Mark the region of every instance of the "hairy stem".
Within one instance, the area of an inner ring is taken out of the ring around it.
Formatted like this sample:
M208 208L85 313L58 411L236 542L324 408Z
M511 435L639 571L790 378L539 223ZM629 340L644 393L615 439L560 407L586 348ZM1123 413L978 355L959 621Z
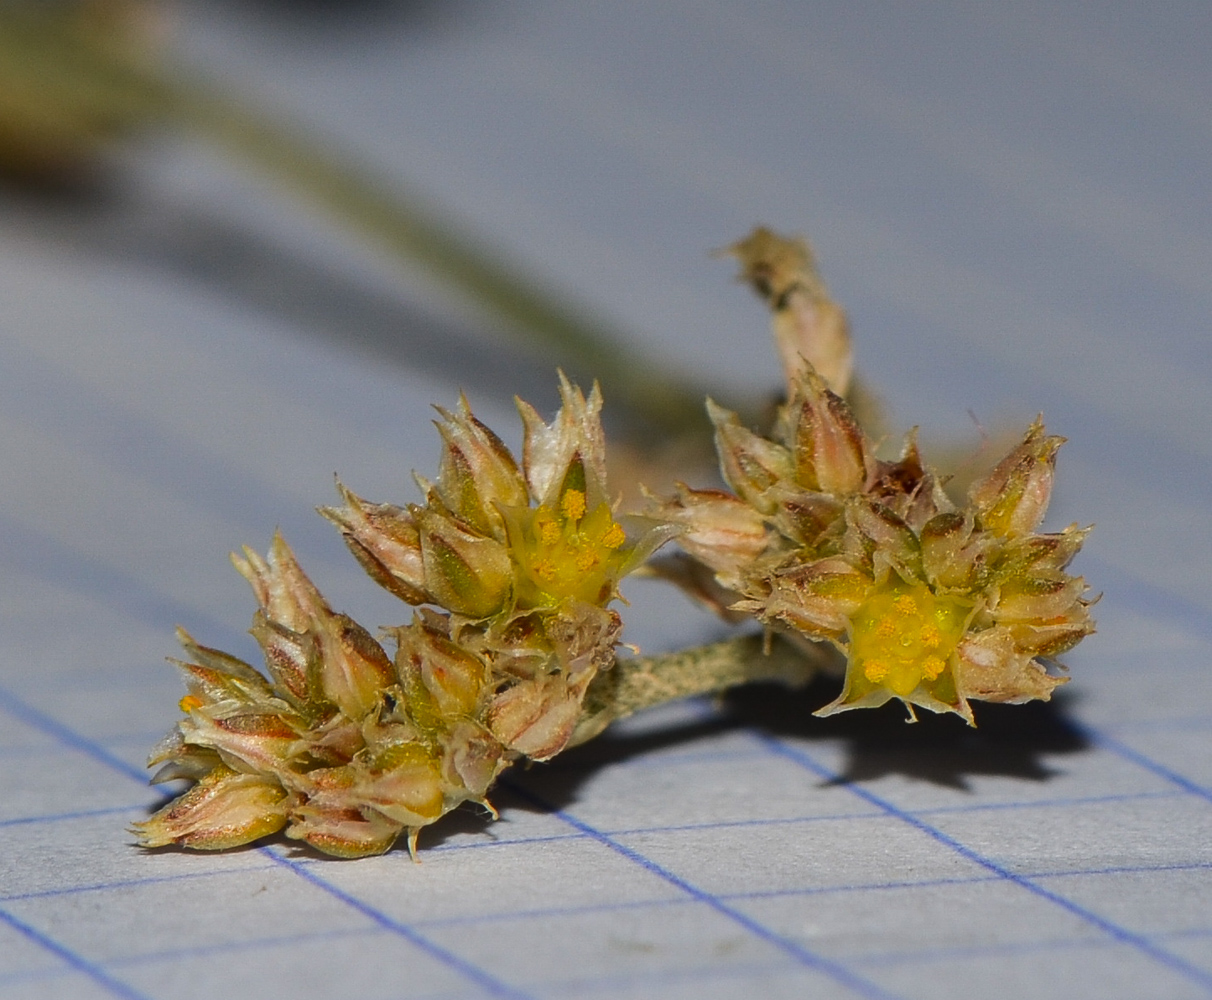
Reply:
M620 658L612 669L598 675L586 693L584 721L573 736L572 744L582 743L601 732L607 725L641 710L675 700L721 692L737 685L760 681L778 681L791 685L807 684L818 672L838 668L837 652L824 644L795 645L778 636L750 635L651 657Z

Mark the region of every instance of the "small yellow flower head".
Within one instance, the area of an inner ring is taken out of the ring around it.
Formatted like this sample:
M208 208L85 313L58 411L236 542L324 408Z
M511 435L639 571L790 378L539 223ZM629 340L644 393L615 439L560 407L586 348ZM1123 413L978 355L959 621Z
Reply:
M685 525L682 548L712 571L718 584L733 592L732 609L750 613L767 624L833 643L847 655L847 672L842 694L818 714L880 705L889 700L972 719L969 699L1019 702L1048 696L1065 679L1050 674L1040 662L1066 651L1092 631L1084 580L1064 572L1087 533L1074 526L1054 535L1033 533L1047 508L1060 438L1047 436L1038 422L986 478L972 487L967 508L957 510L922 463L911 436L899 461L880 462L843 401L807 369L780 415L774 441L750 433L728 412L712 407L723 474L739 497L700 502L684 493L659 505L656 513ZM753 517L758 516L766 533L760 536Z
M278 535L267 559L248 549L233 560L259 600L252 631L263 650L268 678L233 656L200 646L181 632L188 693L181 700L182 721L151 757L159 779L188 778L195 786L135 828L143 844L223 849L281 830L331 855L353 857L385 851L405 832L412 848L420 830L466 800L482 803L499 772L520 756L543 761L602 726L583 717L586 691L597 674L612 667L622 622L610 607L620 580L678 528L639 517L620 524L606 498L597 388L588 399L562 379L563 408L551 426L519 403L527 435L523 468L461 400L458 412L439 411L444 448L438 480L425 484L426 504L407 507L368 503L339 486L345 506L321 511L338 525L355 556L374 580L418 609L410 624L385 631L395 657L357 623L330 608Z

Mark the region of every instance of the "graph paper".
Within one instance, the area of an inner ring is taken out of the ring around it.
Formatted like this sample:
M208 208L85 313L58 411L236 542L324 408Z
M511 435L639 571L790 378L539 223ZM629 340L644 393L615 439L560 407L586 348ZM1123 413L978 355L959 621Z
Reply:
M371 625L403 621L401 609L367 582L313 506L334 501L333 473L367 498L416 501L410 470L433 474L439 449L429 404L451 405L463 387L486 423L518 436L511 394L555 401L551 367L499 347L474 315L200 146L153 139L109 193L77 204L4 192L0 226L0 998L545 998L570 997L1175 998L1212 996L1212 436L1212 200L1212 104L1206 4L1089 5L639 4L317 5L305 16L232 0L183 7L172 51L344 144L386 176L404 179L527 267L650 339L645 346L711 382L763 393L779 383L762 310L707 253L761 223L811 234L834 294L850 308L861 374L881 395L888 420L946 448L1044 415L1064 445L1049 526L1097 525L1075 567L1099 593L1099 632L1068 657L1073 679L1049 705L977 706L977 729L945 717L903 726L892 709L814 720L835 690L762 687L644 713L549 764L510 771L492 796L501 819L459 810L424 833L419 865L404 850L353 862L324 859L284 840L218 854L139 850L126 828L159 802L142 762L178 713L172 627L252 660L251 597L226 556L281 529L332 602ZM649 653L719 637L724 627L654 582L625 586L627 638Z

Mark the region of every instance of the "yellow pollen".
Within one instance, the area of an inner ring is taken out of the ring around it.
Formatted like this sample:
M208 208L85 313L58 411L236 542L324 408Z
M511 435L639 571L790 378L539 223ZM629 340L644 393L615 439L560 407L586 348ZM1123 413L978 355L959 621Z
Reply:
M557 574L556 569L551 559L542 559L534 564L534 571L537 576L546 581L551 582L555 580Z
M604 547L612 550L621 546L626 541L626 536L624 531L621 526L616 523L612 523L611 527L607 530L602 539L601 543Z
M859 699L880 686L903 700L921 697L913 693L926 686L925 694L951 699L956 696L945 680L948 660L963 637L970 614L970 607L966 602L934 594L926 584L910 584L895 579L889 584L875 589L851 618L849 631L850 681L854 697Z
M596 553L590 549L585 549L576 556L576 565L579 570L586 573L599 563L599 559Z
M574 489L568 489L561 499L561 509L566 518L574 522L579 522L586 512L586 498L584 492Z
M540 542L545 545L550 546L554 545L560 538L561 530L559 525L553 517L540 515L536 518L536 522Z
M865 662L864 667L864 674L869 681L877 684L883 681L887 677L889 670L888 665L884 661L877 659L870 659Z
M179 704L179 708L182 712L186 713L203 707L203 701L198 697L192 694L187 694L180 699Z

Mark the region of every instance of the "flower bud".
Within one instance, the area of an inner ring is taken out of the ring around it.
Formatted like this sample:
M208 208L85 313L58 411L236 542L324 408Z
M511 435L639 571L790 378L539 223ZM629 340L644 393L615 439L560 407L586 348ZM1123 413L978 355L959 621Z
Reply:
M187 791L144 821L132 825L142 846L152 848L177 843L190 848L204 850L221 850L241 845L276 832L287 824L287 792L274 780L257 775L238 773L223 765L218 765Z
M607 499L604 485L606 480L605 440L600 420L602 398L596 382L588 399L560 372L561 408L550 425L545 423L534 408L520 399L515 401L524 426L523 461L526 479L533 497L539 504L558 507L562 494L569 488L578 489L584 494L587 509L591 510ZM569 474L576 466L575 482L568 482Z
M422 604L431 600L425 589L424 568L418 529L408 511L392 504L376 504L366 502L338 483L338 488L346 504L343 508L321 507L318 511L339 528L351 552L374 581L410 604Z
M1083 578L1058 575L1054 577L1022 579L1003 584L990 608L993 615L998 622L1044 622L1057 619L1067 614L1076 605L1087 588Z
M448 721L472 714L477 707L488 683L488 669L481 660L435 629L415 622L411 627L397 629L397 668L401 676L417 675L433 700L437 711Z
M368 631L347 615L337 613L318 623L319 667L320 682L324 695L350 719L360 720L379 705L381 691L395 681L396 676L389 658Z
M918 582L922 577L921 545L917 537L907 524L885 505L866 497L858 497L846 507L847 521L867 539L875 578L883 578L885 569L892 569L904 582Z
M841 398L829 390L819 375L809 367L804 370L783 415L795 464L795 479L803 488L842 497L862 491L874 460L869 456L866 437Z
M463 522L484 534L502 537L503 527L497 505L514 506L527 504L527 486L513 457L498 436L473 416L466 398L461 395L457 414L437 407L443 419L435 423L443 439L444 445L436 491L445 506Z
M568 744L581 712L580 696L569 688L566 680L558 674L521 682L496 695L488 716L490 730L505 746L534 760L542 761L554 756Z
M302 633L312 628L316 620L331 612L326 602L302 570L280 532L275 532L267 561L246 545L243 558L233 554L231 558L233 565L249 582L257 599L270 619L296 632Z
M738 579L738 574L764 551L767 542L768 530L761 515L748 504L733 495L717 490L693 490L679 483L676 496L654 507L656 516L686 528L678 536L679 544L687 553L719 574L722 582Z
M976 531L974 519L969 512L951 511L938 514L923 526L920 536L923 569L926 575L939 588L946 590L966 590L973 586L982 567L989 548L986 540Z
M719 455L721 472L726 482L759 513L768 515L774 512L776 504L770 493L779 483L792 481L794 474L794 463L787 449L750 431L741 424L735 413L718 406L708 398L707 412L715 427L716 447Z
M427 508L413 506L410 511L418 527L427 589L437 603L454 612L475 619L485 618L500 610L508 597L513 583L513 568L507 547L496 540L474 534L443 514Z
M1032 531L1042 520L1049 504L1053 482L1056 452L1065 439L1058 436L1045 436L1042 422L1037 420L1026 433L1022 442L1015 448L982 480L972 486L969 495L983 527L999 535L1008 536L1024 535Z

